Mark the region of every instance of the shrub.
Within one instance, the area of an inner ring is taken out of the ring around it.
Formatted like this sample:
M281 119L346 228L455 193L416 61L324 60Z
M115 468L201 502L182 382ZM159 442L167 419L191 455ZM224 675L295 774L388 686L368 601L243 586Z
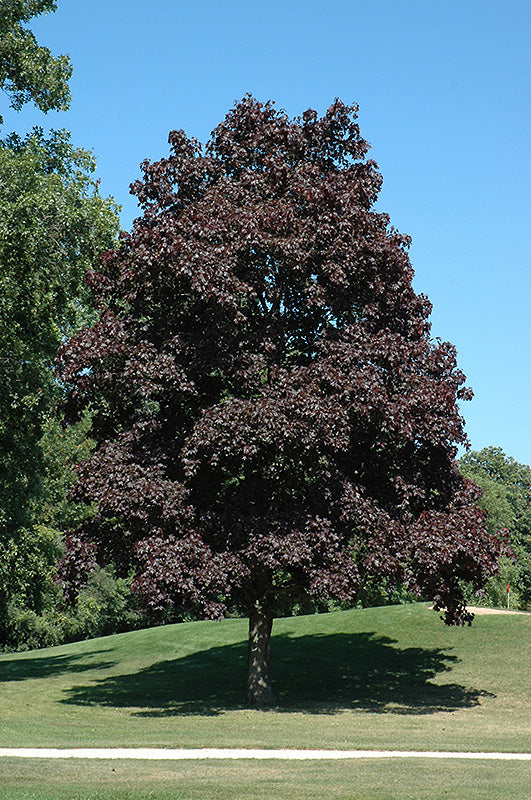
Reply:
M75 605L71 608L66 604L60 586L49 584L45 606L40 613L14 603L8 606L3 645L5 651L18 651L53 646L67 642L82 640L148 626L151 622L139 602L131 592L131 579L117 578L111 568L97 570L90 576L86 587L80 592Z

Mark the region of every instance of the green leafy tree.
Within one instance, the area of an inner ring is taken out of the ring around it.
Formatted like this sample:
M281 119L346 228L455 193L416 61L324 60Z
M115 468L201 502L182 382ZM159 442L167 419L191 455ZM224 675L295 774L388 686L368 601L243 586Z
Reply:
M44 465L41 443L45 421L57 401L59 388L54 375L54 357L60 343L90 317L90 306L84 284L84 274L93 264L98 252L113 243L117 229L116 209L112 201L101 197L92 176L95 166L92 156L87 152L73 147L66 132L53 132L47 139L40 130L24 138L12 135L0 143L0 526L0 541L4 550L3 569L0 581L0 618L9 599L16 595L24 603L30 599L22 586L36 585L36 574L43 572L41 560L35 566L28 554L35 524L40 522L39 503L45 494ZM42 547L35 542L45 561L54 557L46 535Z
M59 551L56 527L77 518L74 506L65 519L63 494L72 479L70 465L88 447L82 424L63 436L53 420L53 410L60 393L52 365L58 345L91 317L91 302L84 286L84 274L92 266L98 252L114 242L118 224L114 202L101 198L92 176L96 165L92 154L73 147L66 131L52 132L47 138L39 128L24 138L12 133L0 142L0 550L0 644L5 633L8 604L39 610ZM68 84L72 71L68 56L53 57L48 49L39 45L27 24L37 15L57 10L55 0L0 0L0 88L7 94L11 107L17 110L30 100L43 112L67 109L70 99Z
M64 110L68 107L71 98L68 83L72 73L72 68L68 57L64 55L54 58L48 48L40 46L32 32L27 27L27 22L37 15L57 10L56 0L0 0L0 88L5 91L10 99L10 106L18 111L27 101L33 101L41 111Z
M43 425L43 435L39 443L42 454L43 468L41 482L41 491L34 508L34 515L41 524L57 532L75 527L92 514L92 509L86 505L69 502L67 498L70 489L75 479L75 466L89 456L95 443L86 435L91 425L91 414L86 414L77 424L64 428L54 413L45 418Z
M507 528L516 559L514 563L502 558L500 576L490 580L486 587L489 600L497 604L505 602L505 591L507 583L511 584L512 591L522 609L531 606L531 467L517 462L498 447L487 447L479 451L471 451L460 460L459 467L462 474L476 483L484 492L480 503L488 513L487 521L489 529L492 533Z

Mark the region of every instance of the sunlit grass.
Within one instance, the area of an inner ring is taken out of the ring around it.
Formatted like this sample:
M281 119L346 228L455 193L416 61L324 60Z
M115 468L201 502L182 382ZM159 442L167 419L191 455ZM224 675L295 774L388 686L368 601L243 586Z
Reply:
M1 800L321 800L325 797L329 800L530 800L531 770L528 763L462 762L457 761L434 762L426 759L418 761L287 762L217 761L186 762L50 761L44 762L10 759L0 764Z
M280 708L264 712L243 708L247 623L239 619L192 623L134 632L38 651L0 656L0 743L4 746L203 746L294 747L513 750L530 749L529 726L531 615L478 617L471 628L448 629L426 605L420 604L275 620L272 650L274 676Z
M273 671L280 707L267 711L248 710L243 706L247 621L199 622L135 632L38 651L0 656L0 746L82 747L101 746L302 748L531 751L530 719L531 673L529 666L531 615L478 617L471 628L450 629L424 604L276 620L272 645ZM34 762L0 758L1 800L155 800L247 798L361 798L368 800L458 799L527 800L531 795L531 763L461 762L266 762Z

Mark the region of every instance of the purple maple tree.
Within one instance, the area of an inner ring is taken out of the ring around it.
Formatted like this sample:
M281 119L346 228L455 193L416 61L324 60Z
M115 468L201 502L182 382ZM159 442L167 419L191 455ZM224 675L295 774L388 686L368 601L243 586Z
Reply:
M96 515L70 537L71 551L63 565L72 582L96 558L137 567L136 589L155 610L174 603L215 619L234 606L249 617L248 703L256 705L272 704L269 647L272 622L279 604L302 597L354 600L369 581L386 580L432 599L449 624L469 622L461 586L467 580L479 589L495 571L501 542L488 534L476 487L461 477L455 466L456 446L466 440L457 401L470 398L452 345L430 339L430 301L413 291L408 238L391 228L388 216L373 209L382 180L356 122L357 108L336 100L321 119L312 109L293 121L273 106L247 96L231 110L204 147L180 130L170 133L170 157L142 165L143 179L132 186L144 212L117 249L102 256L100 269L88 276L101 310L98 323L77 333L58 353L58 373L69 389L64 409L70 421L90 407L96 450L79 468L72 498L96 505Z

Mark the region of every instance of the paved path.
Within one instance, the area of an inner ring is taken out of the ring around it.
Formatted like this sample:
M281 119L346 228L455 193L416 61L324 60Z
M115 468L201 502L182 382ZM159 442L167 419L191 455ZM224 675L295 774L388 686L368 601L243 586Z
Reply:
M531 753L425 751L375 750L327 750L263 749L214 749L210 748L192 749L119 748L50 749L46 748L0 748L0 757L83 759L128 759L163 760L237 759L329 760L371 758L411 758L456 759L511 760L531 761Z
M476 615L490 615L495 614L512 615L516 614L517 615L531 616L529 612L518 611L516 610L504 609L488 607L479 607L467 606L467 610L470 611Z

